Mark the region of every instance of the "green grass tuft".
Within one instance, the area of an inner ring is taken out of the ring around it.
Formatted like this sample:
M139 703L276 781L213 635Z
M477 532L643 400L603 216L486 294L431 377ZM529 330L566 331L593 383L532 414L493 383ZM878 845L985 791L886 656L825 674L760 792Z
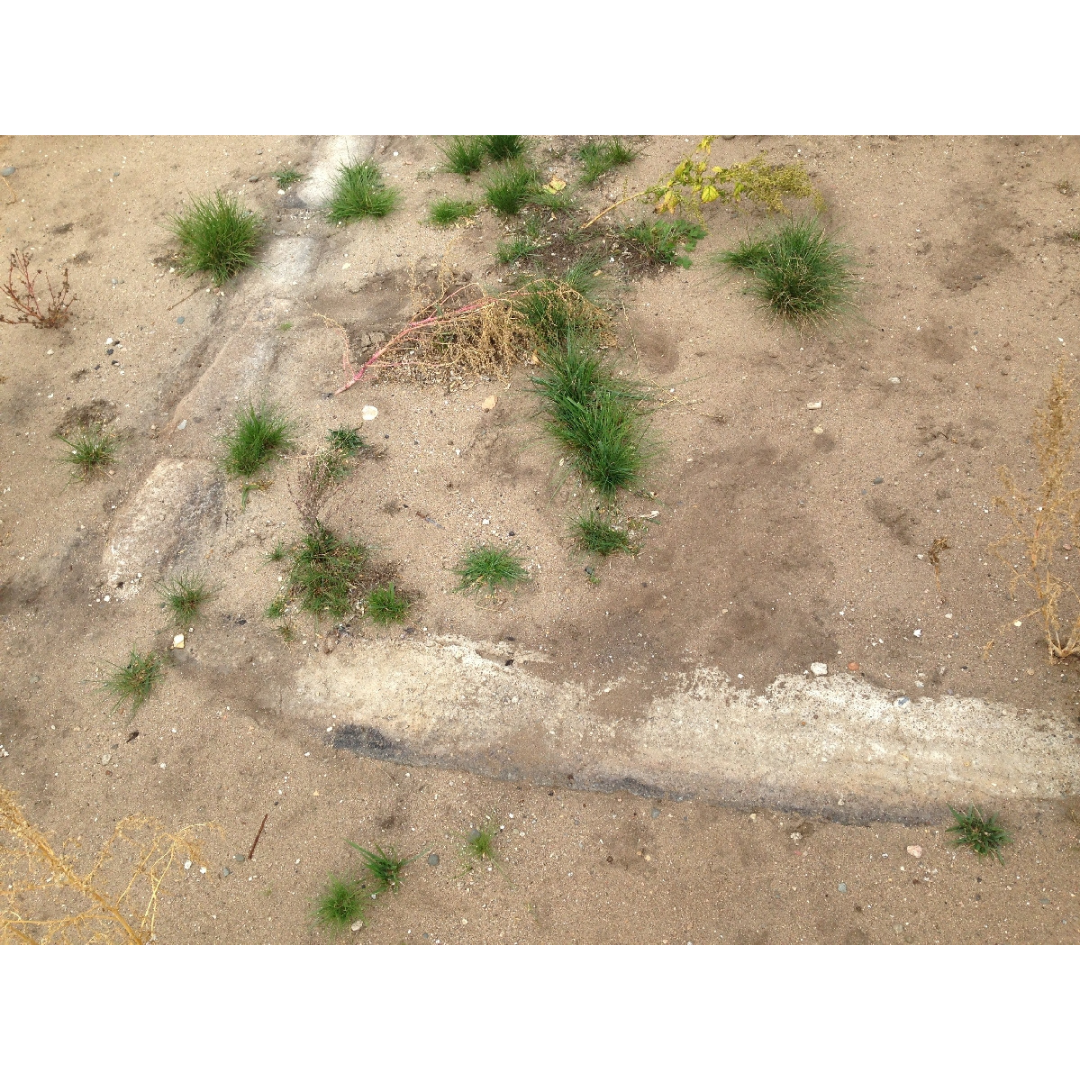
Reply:
M638 156L617 137L609 140L591 141L580 147L577 155L583 166L582 175L582 183L587 186L591 185L603 175L618 166L632 162Z
M305 180L305 176L295 169L291 168L287 168L271 174L277 183L279 189L286 189Z
M335 619L343 618L349 611L353 591L359 582L367 564L368 552L364 544L341 538L317 521L314 529L305 536L293 551L289 582L298 594L301 608L317 616L325 612Z
M73 477L77 480L86 481L115 463L117 438L114 434L105 432L100 425L90 425L82 428L69 439L62 436L56 436L70 449L70 453L63 456L59 461L73 465Z
M103 688L116 699L113 711L130 702L133 713L146 701L153 690L164 677L163 662L161 657L153 651L143 654L133 649L125 666L115 666L113 672L103 681Z
M463 867L467 871L471 871L478 864L487 863L503 872L496 851L496 841L499 835L498 823L491 817L487 817L484 824L472 827L462 838L461 854Z
M315 902L314 916L316 924L323 929L338 933L344 932L357 922L362 922L364 918L364 895L359 882L345 880L334 875L330 875L328 882Z
M374 853L350 841L346 842L361 854L364 865L374 880L376 892L391 890L397 890L400 885L402 870L419 856L403 858L397 857L392 846L387 852L376 844Z
M254 253L265 232L264 222L259 215L243 207L237 197L217 191L214 196L205 199L193 198L186 210L170 218L170 229L181 244L181 272L186 275L202 272L209 273L215 286L220 286L237 273L254 263Z
M966 813L949 807L955 821L954 825L947 829L947 833L955 834L950 842L956 846L964 846L969 848L981 857L988 855L995 857L1003 864L1002 848L1012 842L1011 837L998 822L998 816L994 814L984 816L973 804Z
M614 527L600 515L594 511L575 519L572 524L572 533L579 547L584 551L604 557L619 553L635 554L638 550L626 530Z
M485 154L485 146L483 136L464 136L458 135L451 137L446 147L439 147L446 160L445 170L466 177L481 170Z
M686 252L694 251L698 241L708 234L702 225L683 218L665 217L644 221L622 230L621 236L640 245L646 257L653 263L659 265L677 265L689 269L692 261L678 250L681 245Z
M327 435L327 440L332 450L347 457L356 457L370 445L363 439L356 428L339 428L330 430Z
M412 601L406 596L397 592L395 584L391 583L374 589L366 597L366 613L376 624L385 625L402 621L407 617Z
M272 620L280 619L284 617L288 602L288 598L283 595L278 595L267 607L264 613L266 618Z
M605 263L606 256L599 253L587 253L573 263L564 273L562 279L572 289L582 297L590 299L597 290L602 281L600 272Z
M464 554L456 570L459 580L457 591L479 591L485 588L492 595L497 589L511 587L528 580L529 575L522 563L509 548L490 545L479 545L471 548Z
M562 350L544 353L545 374L531 378L533 388L542 398L548 432L555 438L584 478L606 499L614 498L621 490L638 488L650 454L645 439L648 408L651 398L647 390L615 374L590 348L571 339Z
M526 155L528 148L526 140L521 135L489 135L480 137L484 152L492 162L499 163L521 159Z
M746 240L733 250L721 254L718 258L721 264L730 268L749 272L755 279L749 291L765 304L776 315L795 323L811 326L833 318L848 306L855 280L850 268L850 258L844 248L829 238L820 222L814 218L784 222L772 235Z
M279 541L271 551L267 553L265 557L266 561L272 563L284 560L289 551L283 541Z
M190 623L197 617L202 604L213 598L215 594L200 576L195 574L184 574L167 584L159 584L158 591L175 624L181 627Z
M429 210L429 224L441 227L448 227L456 224L460 219L473 217L478 209L478 204L470 201L455 200L447 198L442 198L433 203Z
M233 431L226 436L224 466L226 473L231 476L252 477L260 471L275 457L292 448L293 444L292 436L293 424L273 404L250 404L235 413Z
M343 223L360 220L368 217L379 218L386 216L398 206L401 196L397 189L386 186L377 164L372 161L340 165L333 194L328 207L328 216L331 221Z
M485 187L485 201L488 206L500 213L509 216L517 215L536 195L539 190L538 175L532 167L523 162L515 162L497 169L490 174Z

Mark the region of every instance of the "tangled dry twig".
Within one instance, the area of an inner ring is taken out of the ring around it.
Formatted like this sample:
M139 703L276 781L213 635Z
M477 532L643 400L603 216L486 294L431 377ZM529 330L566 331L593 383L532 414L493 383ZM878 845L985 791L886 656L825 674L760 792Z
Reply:
M38 297L36 289L38 279L43 271L39 270L32 276L29 269L32 256L28 253L16 250L9 257L9 275L7 283L0 290L17 312L17 317L13 318L0 314L0 322L11 325L29 324L41 329L51 329L64 325L69 315L69 308L76 298L70 294L67 267L64 268L61 288L58 293L54 291L47 273L46 282L49 292L48 301Z

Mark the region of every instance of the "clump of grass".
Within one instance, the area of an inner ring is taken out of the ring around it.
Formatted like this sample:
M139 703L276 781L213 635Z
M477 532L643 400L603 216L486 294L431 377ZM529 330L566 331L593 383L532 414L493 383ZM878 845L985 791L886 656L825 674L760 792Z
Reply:
M296 632L294 626L288 622L284 622L283 624L273 628L281 637L284 643L289 644L296 638Z
M591 185L604 174L617 167L632 162L636 157L636 153L624 144L619 137L608 140L589 141L580 147L577 155L583 166L581 182L587 186Z
M314 915L316 924L323 929L338 933L344 932L357 922L362 922L364 918L364 895L359 882L346 880L330 874L328 882L315 902Z
M132 649L127 663L122 666L115 666L111 674L107 676L103 683L103 687L115 700L114 712L129 702L133 713L147 700L153 690L164 677L163 662L161 657L153 651L144 654Z
M606 499L614 498L621 490L638 487L651 452L645 442L646 421L650 396L646 389L617 375L589 347L570 338L563 349L543 354L545 373L532 379L533 388L542 398L548 432L555 438L584 478Z
M288 604L288 597L283 595L278 595L267 607L264 612L266 619L275 620L283 618Z
M358 163L341 164L328 208L328 216L331 221L345 223L370 217L381 218L387 215L399 205L400 195L397 189L386 186L377 164L371 160Z
M572 533L579 547L584 551L604 557L619 553L634 554L638 550L625 529L620 529L612 525L601 515L592 510L589 514L577 517L572 524Z
M254 263L254 253L265 232L265 224L259 215L243 207L237 197L217 191L214 196L203 199L195 197L184 211L170 218L170 229L181 244L181 272L186 275L202 272L209 273L215 286L220 286L237 273Z
M552 350L564 345L570 339L593 342L598 341L608 329L609 321L603 312L567 282L544 279L530 283L515 303L516 309L525 321L536 344L542 350Z
M678 253L680 245L686 253L693 251L699 241L707 235L705 228L698 223L682 218L661 217L654 220L641 222L622 230L622 237L639 244L648 260L657 265L678 265L684 268L691 267L691 261L687 255Z
M850 268L850 259L844 248L830 238L816 217L784 222L772 235L745 240L734 250L722 253L718 258L728 268L748 271L756 280L749 291L764 303L774 314L797 324L815 325L835 316L848 306L855 279Z
M964 846L969 848L981 857L989 855L995 857L1003 864L1002 848L1012 842L1011 837L998 822L998 817L995 813L985 816L972 804L967 812L961 812L950 806L955 824L947 829L948 833L955 834L950 842L956 846Z
M365 867L375 881L376 892L391 890L397 890L400 885L402 870L419 856L399 858L392 847L387 851L376 845L374 853L350 841L346 842L360 853Z
M266 561L272 563L284 560L288 552L286 545L282 541L278 541L273 549L265 555Z
M293 425L275 405L250 403L235 414L233 429L225 438L224 469L231 476L252 477L264 468L272 459L293 447L292 433Z
M162 583L158 587L158 591L176 626L182 626L191 622L198 616L201 606L215 595L203 578L196 574L183 574L167 584Z
M117 438L114 434L105 431L101 425L89 425L78 430L71 439L61 436L57 436L70 450L70 454L64 456L61 461L72 465L74 479L86 481L115 463Z
M574 292L587 299L591 298L598 288L605 259L605 255L598 253L587 253L573 263L564 273L562 279Z
M544 245L540 242L543 231L542 223L534 216L529 216L524 221L521 231L509 240L498 244L496 251L496 257L500 263L507 264L532 255L540 251Z
M486 588L490 595L500 588L509 588L528 580L529 575L521 561L510 548L491 545L477 545L466 551L455 571L460 579L457 591L479 591Z
M293 552L289 582L298 595L301 608L317 616L325 612L335 619L343 618L349 610L353 592L360 581L368 561L368 549L362 544L351 540L338 538L333 532L317 521L313 529L305 535Z
M356 457L370 445L363 439L356 428L337 428L328 431L327 440L332 450L337 452L347 457Z
M285 189L303 181L306 177L297 170L292 168L286 168L272 174L273 179L277 182L279 189Z
M374 589L368 594L365 604L368 616L377 624L384 625L402 621L407 617L411 604L410 598L397 591L394 582Z
M493 171L487 180L484 191L486 204L501 214L513 216L519 213L536 195L539 190L538 176L533 168L524 162L513 162Z
M499 835L499 826L492 816L487 816L484 823L470 829L462 838L461 856L463 867L466 872L472 871L476 865L487 863L489 867L494 867L503 872L496 850L496 841Z
M278 329L282 332L286 332L292 329L294 324L290 321L285 321L280 324Z
M529 198L530 205L534 205L555 212L567 212L573 209L574 203L573 197L568 190L560 190L554 191L545 186L540 186Z
M485 145L483 136L464 136L458 135L452 137L445 147L440 148L446 160L445 167L447 171L466 177L481 170L485 154Z
M481 142L484 152L492 162L499 163L521 159L526 155L528 147L525 139L519 135L490 135L481 137Z
M455 200L448 198L442 198L433 203L429 210L429 222L433 225L441 227L448 227L456 224L460 219L472 217L478 211L478 204L465 200Z

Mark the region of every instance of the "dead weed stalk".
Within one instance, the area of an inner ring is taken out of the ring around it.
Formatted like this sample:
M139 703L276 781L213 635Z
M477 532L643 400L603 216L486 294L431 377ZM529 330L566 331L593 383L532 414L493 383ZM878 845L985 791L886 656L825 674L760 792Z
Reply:
M195 825L169 833L153 818L133 815L121 820L85 870L71 851L79 844L71 839L57 852L48 837L27 819L13 792L0 789L0 943L49 944L145 944L155 939L155 921L165 879L179 864L201 860L195 837L196 830L215 826Z
M0 314L0 323L13 325L29 324L41 329L50 329L62 326L69 318L69 308L76 298L70 294L67 267L64 268L62 282L59 292L55 292L46 273L46 283L49 293L48 300L37 295L37 280L44 271L38 270L31 276L30 270L31 254L17 250L9 255L9 275L7 283L0 290L17 312L17 316L13 318Z
M1006 494L996 497L993 503L1007 515L1013 530L989 547L1010 572L1009 593L1015 599L1019 593L1031 593L1035 606L1021 618L1040 616L1051 663L1080 654L1080 597L1075 586L1059 573L1058 552L1076 549L1080 523L1080 487L1074 485L1073 466L1080 439L1076 424L1080 411L1074 398L1074 381L1067 376L1063 359L1051 382L1043 408L1036 410L1032 434L1040 481L1034 494L1023 490L1006 466L998 472Z

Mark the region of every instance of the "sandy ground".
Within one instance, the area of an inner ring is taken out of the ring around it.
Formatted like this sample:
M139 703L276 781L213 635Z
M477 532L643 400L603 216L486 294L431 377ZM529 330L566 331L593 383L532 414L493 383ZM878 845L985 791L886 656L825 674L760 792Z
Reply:
M628 500L629 513L659 512L640 556L596 568L574 552L565 535L568 515L586 499L540 434L525 374L452 392L380 380L331 397L341 380L340 342L312 311L346 324L359 354L408 318L414 284L447 263L493 290L509 275L491 257L505 226L485 213L475 227L442 232L421 223L435 195L470 193L465 181L439 173L431 139L342 140L340 153L373 152L405 199L389 219L336 229L316 209L327 142L313 139L5 139L0 164L15 166L0 214L8 249L29 248L54 277L66 265L78 300L63 331L0 327L0 531L1 783L19 794L36 822L92 845L128 812L153 813L172 825L211 820L223 826L161 911L159 941L316 941L309 908L327 874L355 866L343 839L440 855L412 865L399 895L379 899L357 941L1073 941L1076 931L1077 822L1068 816L1069 777L1056 783L1054 799L994 799L1016 839L1003 868L945 848L940 799L919 824L844 825L779 810L766 796L738 810L687 800L498 781L473 773L372 760L332 746L340 719L309 696L302 718L282 706L304 672L365 663L372 651L477 641L492 663L510 659L550 685L588 687L598 723L633 725L681 679L714 670L751 696L823 659L880 695L1000 704L1036 733L1075 744L1078 696L1073 670L1049 665L1034 621L1024 620L986 546L1004 530L992 507L1002 463L1030 477L1029 424L1058 358L1075 353L1077 195L1080 149L1074 139L738 139L717 144L717 161L802 158L826 198L831 223L859 260L858 314L810 338L774 326L709 259L754 223L727 210L712 211L692 268L642 276L610 271L622 363L671 398L653 425L661 452L649 480L654 496ZM287 646L261 616L278 585L262 554L297 531L290 460L242 512L238 490L212 472L220 438L237 403L262 395L283 401L302 420L298 458L318 447L326 426L358 423L365 403L381 410L365 432L386 454L361 466L330 505L330 523L375 544L420 598L408 635L356 626L328 657L309 625ZM219 291L169 272L175 247L164 225L186 194L238 189L274 228L264 265ZM133 719L113 714L95 689L107 664L172 636L148 581L198 566L213 577L219 596L175 659L164 689ZM454 593L450 570L466 542L495 535L520 545L535 581L505 604L477 603ZM99 416L125 435L117 469L91 485L70 484L53 435L78 415ZM654 180L693 145L671 138L637 140L639 160L582 197L586 209ZM462 873L459 836L486 813L502 824L502 873ZM572 139L536 140L541 165L573 181ZM283 197L268 174L286 161L315 176ZM925 551L946 536L939 597ZM516 746L516 760L557 760L540 744ZM253 863L239 862L265 813L270 815ZM193 503L164 497L157 515L151 495L170 490L205 494Z

